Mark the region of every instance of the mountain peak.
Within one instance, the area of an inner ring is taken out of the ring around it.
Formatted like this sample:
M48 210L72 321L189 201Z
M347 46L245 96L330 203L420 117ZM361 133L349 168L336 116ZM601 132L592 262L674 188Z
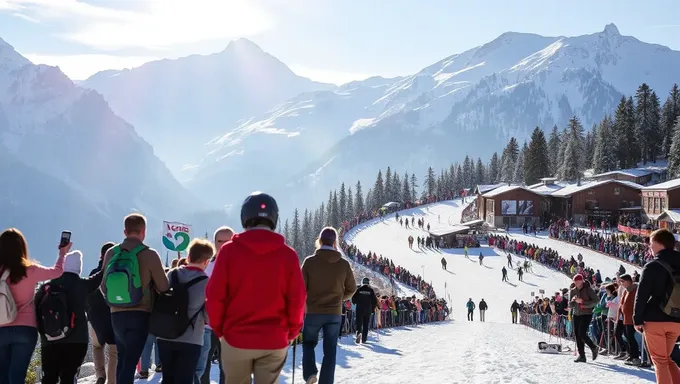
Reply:
M257 44L250 40L245 38L238 38L240 39L230 41L229 43L223 52L246 52L259 53L263 53L263 51Z
M604 32L604 34L612 36L616 36L620 35L620 33L617 27L614 23L610 23L606 25L603 32Z
M10 69L17 68L30 63L30 61L17 52L14 47L0 38L0 68L4 67Z

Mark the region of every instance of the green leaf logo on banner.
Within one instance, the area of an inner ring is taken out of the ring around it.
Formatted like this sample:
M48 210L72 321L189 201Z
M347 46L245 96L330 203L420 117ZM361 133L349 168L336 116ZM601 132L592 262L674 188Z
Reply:
M175 240L179 240L181 239L180 243L176 245L175 250L181 252L186 250L187 249L190 242L190 237L188 233L182 232L176 232L174 236Z

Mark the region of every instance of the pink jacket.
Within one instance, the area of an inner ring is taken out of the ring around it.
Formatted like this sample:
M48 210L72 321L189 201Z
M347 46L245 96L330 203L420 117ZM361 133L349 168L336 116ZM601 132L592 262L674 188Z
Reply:
M10 284L10 290L15 301L18 311L17 317L15 321L3 326L24 326L37 327L35 308L33 302L36 286L39 282L50 280L61 276L63 272L64 256L60 256L53 267L50 268L34 264L27 268L27 276L14 285Z

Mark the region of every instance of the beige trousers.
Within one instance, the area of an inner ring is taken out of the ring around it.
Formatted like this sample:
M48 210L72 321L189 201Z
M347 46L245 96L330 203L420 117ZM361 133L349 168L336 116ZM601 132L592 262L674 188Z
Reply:
M253 384L275 384L279 382L279 376L287 358L288 348L276 350L255 350L241 349L230 346L224 339L220 339L221 347L221 358L225 375L225 384L251 384L251 375L253 379Z
M116 384L117 349L116 345L101 345L92 326L88 323L89 334L92 342L93 357L96 375L97 378L106 378L108 384ZM108 360L105 352L105 348L108 347ZM108 361L108 367L107 364L107 359Z

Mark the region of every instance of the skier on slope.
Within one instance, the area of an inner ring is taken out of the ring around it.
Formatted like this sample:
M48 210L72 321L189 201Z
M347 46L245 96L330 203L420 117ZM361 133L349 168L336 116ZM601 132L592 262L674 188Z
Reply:
M485 313L488 308L488 306L484 299L482 298L479 304L480 318L480 320L481 322L485 322Z
M478 260L479 258L479 264L482 265L483 265L483 261L484 257L482 253L480 252L479 256Z
M512 261L512 257L510 253L507 254L508 268L512 269L513 268Z
M441 260L442 268L442 269L447 270L447 263L444 257L443 256Z
M465 258L469 258L468 253L468 249L467 245L465 245L464 250Z
M467 317L468 321L474 321L473 318L474 313L475 305L471 298L468 299L470 300L466 303L467 311L468 309Z
M518 313L520 306L517 302L515 299L511 306L512 321L513 325L517 323Z
M523 281L523 277L524 271L523 273L522 267L518 267L517 273L518 275L518 279L519 281Z
M409 235L408 240L409 248L413 249L412 248L412 244L413 246L414 239L412 235Z
M507 274L507 270L504 265L504 267L502 269L502 280L503 282L507 282L508 280Z

